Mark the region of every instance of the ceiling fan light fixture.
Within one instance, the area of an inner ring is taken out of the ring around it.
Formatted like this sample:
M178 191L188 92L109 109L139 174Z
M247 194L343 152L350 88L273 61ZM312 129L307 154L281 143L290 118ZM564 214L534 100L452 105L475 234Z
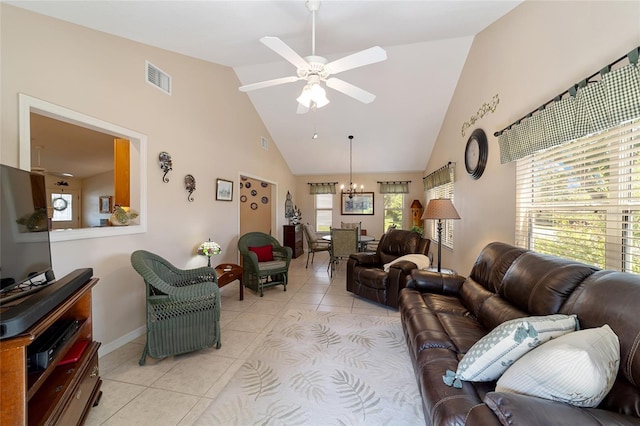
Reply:
M312 104L317 108L320 108L325 106L330 102L326 96L326 90L317 83L310 83L305 86L301 94L296 100L303 106L310 109Z

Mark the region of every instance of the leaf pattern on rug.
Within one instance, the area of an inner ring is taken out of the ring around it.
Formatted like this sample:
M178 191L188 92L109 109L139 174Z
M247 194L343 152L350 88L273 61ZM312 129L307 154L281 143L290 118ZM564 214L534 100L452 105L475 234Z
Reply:
M390 348L405 348L406 344L403 334L397 334L390 330L382 330L377 333L383 340L385 340Z
M367 348L372 348L375 346L374 341L375 343L375 338L369 334L365 329L364 331L360 331L348 334L347 338L354 343Z
M285 341L281 339L275 338L265 339L265 340L260 346L260 350L267 355L276 359L280 359L285 360L291 354L292 350L292 345Z
M194 426L228 425L233 426L265 425L274 426L300 425L304 426L333 425L358 426L381 425L414 425L425 424L422 401L408 350L403 340L404 335L399 317L380 317L369 315L318 312L298 309L288 311L261 341L247 360L195 422ZM366 336L366 340L352 337L357 335ZM374 339L370 348L368 338ZM266 349L271 344L277 349Z
M322 384L323 380L323 374L318 371L310 370L312 371L301 372L296 374L292 377L291 386L299 395L302 395L309 400L313 399L317 402L324 400L325 394Z
M304 338L304 333L305 329L304 325L299 323L296 323L292 325L285 328L281 331L282 335L287 337L291 337L297 340L303 340Z
M264 425L285 425L290 426L303 425L307 423L307 417L301 406L297 405L277 404L267 407L266 412L263 416L257 419L253 424Z
M329 327L323 324L314 324L312 327L312 332L317 342L321 344L326 347L330 347L332 345L337 345L341 343L341 339L339 334L334 331Z
M357 368L365 370L377 366L372 362L370 360L370 355L367 351L358 349L340 348L335 358L335 359L339 360L351 367Z
M264 397L276 394L278 389L281 385L278 376L271 367L259 360L257 361L247 361L241 368L243 376L242 377L245 382L242 387L247 390L247 394L251 395L255 395L254 401L257 401L259 397Z
M363 420L366 420L367 414L377 412L381 410L379 406L380 400L377 396L374 390L363 381L346 371L336 370L331 377L334 383L338 388L337 392L341 397L347 408L354 413L361 413Z

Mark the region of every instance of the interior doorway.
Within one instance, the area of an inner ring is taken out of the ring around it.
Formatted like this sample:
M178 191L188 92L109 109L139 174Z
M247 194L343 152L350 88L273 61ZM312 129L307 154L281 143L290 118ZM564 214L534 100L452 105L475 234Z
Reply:
M273 211L275 204L276 185L258 178L241 175L239 187L240 199L240 236L250 232L262 232L277 237L277 233L274 233L274 220L275 215Z

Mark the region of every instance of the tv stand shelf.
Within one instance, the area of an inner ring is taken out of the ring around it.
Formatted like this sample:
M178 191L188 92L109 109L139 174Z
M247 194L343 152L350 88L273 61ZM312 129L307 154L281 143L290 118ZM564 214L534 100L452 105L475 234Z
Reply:
M6 339L0 340L0 403L1 409L0 424L20 425L62 424L67 425L82 424L92 406L99 396L101 383L98 365L98 349L101 343L93 341L91 303L91 290L99 280L93 277L22 334ZM44 370L27 373L27 348L57 321L62 319L76 319L80 321L79 329L65 342L48 367ZM78 360L74 363L58 366L59 362L77 341L85 338L89 343Z

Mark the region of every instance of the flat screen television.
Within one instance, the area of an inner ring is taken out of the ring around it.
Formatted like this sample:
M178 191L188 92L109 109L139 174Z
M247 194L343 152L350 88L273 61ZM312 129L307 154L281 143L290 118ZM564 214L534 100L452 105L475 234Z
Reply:
M0 165L0 293L6 293L11 289L26 284L34 284L41 285L55 280L52 268L47 211L47 201L44 176L5 165Z

